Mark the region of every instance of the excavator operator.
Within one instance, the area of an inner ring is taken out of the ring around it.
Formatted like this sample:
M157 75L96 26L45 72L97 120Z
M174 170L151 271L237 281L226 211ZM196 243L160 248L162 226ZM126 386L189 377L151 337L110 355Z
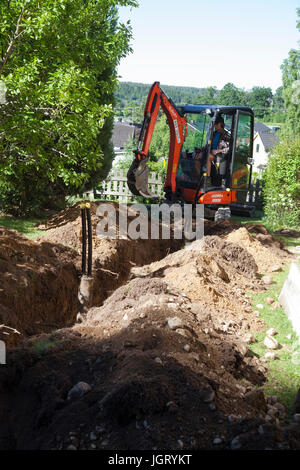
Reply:
M229 132L224 128L224 120L222 116L217 116L214 126L214 132L212 137L212 141L211 152L207 161L207 165L206 172L207 176L206 183L207 187L212 186L211 175L211 162L214 161L217 154L222 154L223 159L226 159L229 151L230 145L230 141L231 137ZM202 163L203 156L207 155L206 154L206 147L195 149L194 158L196 160L195 164L195 168L196 172L200 174Z

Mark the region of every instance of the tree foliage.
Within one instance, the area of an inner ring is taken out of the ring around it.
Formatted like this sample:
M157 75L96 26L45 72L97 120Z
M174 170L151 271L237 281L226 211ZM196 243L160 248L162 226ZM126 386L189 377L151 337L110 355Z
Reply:
M300 134L300 49L291 49L287 58L285 59L281 67L282 71L283 89L283 96L287 109L287 117L285 129L285 134ZM298 17L297 26L300 32L300 9L297 10Z
M266 183L264 192L266 204L265 205L265 211L269 223L274 229L284 227L299 227L300 217L300 139L298 137L292 140L290 139L284 139L280 144L273 148L272 153L268 161L265 176Z
M7 85L6 103L0 106L0 200L2 207L22 214L64 199L66 194L71 195L92 184L106 175L111 167L113 152L110 142L113 120L114 93L117 87L116 65L130 50L131 29L129 24L119 24L117 13L118 6L137 5L136 0L47 0L43 2L36 0L3 0L0 5L0 49L1 53L0 68L0 79Z
M227 83L222 89L219 94L218 96L218 100L220 104L228 106L243 106L247 104L246 101L246 94L244 90L242 90L238 89L235 85L231 83Z

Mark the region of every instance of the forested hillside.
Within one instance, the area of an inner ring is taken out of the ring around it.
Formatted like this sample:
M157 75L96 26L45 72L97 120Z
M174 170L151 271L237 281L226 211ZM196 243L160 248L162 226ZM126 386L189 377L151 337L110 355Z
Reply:
M250 90L246 90L238 88L232 83L227 83L220 91L215 87L199 88L180 86L172 86L160 84L162 88L166 93L177 105L184 104L211 104L234 105L242 105L249 106L253 108L258 119L276 122L284 122L286 113L284 102L282 95L282 87L280 87L273 93L271 87L263 87L255 86ZM130 82L120 82L119 87L116 92L116 102L117 114L123 116L131 118L134 121L142 121L143 109L151 84L147 84Z

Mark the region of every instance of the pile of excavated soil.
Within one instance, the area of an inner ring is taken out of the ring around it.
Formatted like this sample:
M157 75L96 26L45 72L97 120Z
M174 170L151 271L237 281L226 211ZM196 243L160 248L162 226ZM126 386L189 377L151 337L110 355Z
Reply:
M290 255L283 247L283 243L277 240L271 235L267 233L264 234L260 232L254 238L245 227L242 227L237 230L233 231L226 236L226 241L238 244L250 253L253 257L258 267L259 273L265 273L270 271L276 265L282 266L287 260Z
M216 322L224 329L231 321L237 330L249 329L256 330L262 326L261 320L251 313L250 301L246 293L247 291L265 289L262 283L257 277L257 265L252 255L238 244L228 242L217 236L206 236L203 240L195 241L186 248L169 255L162 260L140 268L132 268L132 277L159 277L171 285L183 291L194 301L200 302L211 309Z
M79 277L74 264L77 256L73 250L47 242L37 243L20 236L16 231L0 228L0 237L0 339L6 342L6 346L12 346L21 341L27 336L73 324L77 313L77 297Z

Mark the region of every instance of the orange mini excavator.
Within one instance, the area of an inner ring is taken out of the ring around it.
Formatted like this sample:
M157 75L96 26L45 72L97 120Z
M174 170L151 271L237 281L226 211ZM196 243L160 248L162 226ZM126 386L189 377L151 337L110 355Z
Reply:
M170 131L170 141L166 179L164 185L165 201L198 204L204 204L206 211L210 217L220 209L229 208L229 212L242 213L253 215L255 210L254 206L246 203L247 194L251 178L253 159L252 160L253 142L254 116L252 108L241 106L195 105L176 106L160 87L159 81L151 86L145 106L144 119L139 138L134 160L127 174L128 187L133 194L149 198L156 197L149 191L148 182L150 169L147 165L149 149L159 110L162 109L166 116ZM211 153L216 120L221 117L224 121L224 126L229 142L228 152L216 154L211 164L211 174L208 180L207 175L208 160ZM197 160L200 151L203 157Z

